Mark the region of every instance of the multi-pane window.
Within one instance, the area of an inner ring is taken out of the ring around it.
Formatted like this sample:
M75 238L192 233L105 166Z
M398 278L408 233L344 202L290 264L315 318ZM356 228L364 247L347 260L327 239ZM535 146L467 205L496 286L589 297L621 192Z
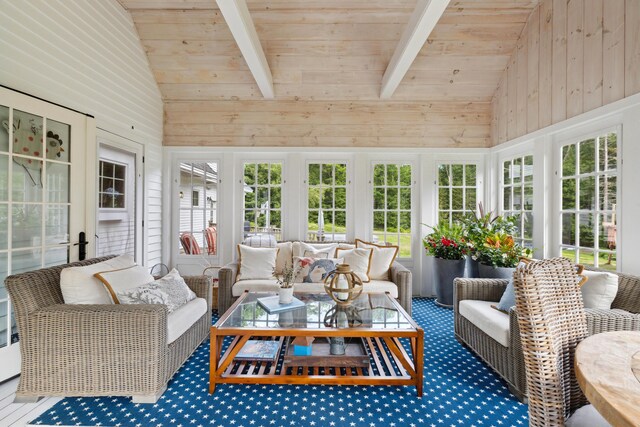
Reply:
M410 164L375 164L373 170L373 238L377 243L399 245L399 257L411 257L411 198L412 170Z
M201 163L181 162L179 166L179 236L181 253L189 255L215 255L217 251L217 211L218 189L218 164L214 162Z
M476 175L477 169L476 165L472 164L438 164L438 222L446 222L450 224L463 218L469 213L473 213L476 209L477 197L477 179Z
M245 237L252 234L273 234L277 240L282 240L282 163L276 162L272 163L244 163L244 197L244 231Z
M516 218L517 230L517 235L514 236L519 243L529 248L533 247L533 155L527 155L509 160L503 162L502 201L502 212L504 216L512 216Z
M562 255L582 264L616 270L616 248L617 226L616 215L617 193L617 160L618 145L616 133L608 133L576 143L562 146L561 183L562 198L560 215L562 235L560 245Z
M126 165L103 160L99 160L99 208L106 209L125 209Z
M311 240L346 240L347 192L347 163L309 163L307 184L308 190L308 213L307 238Z

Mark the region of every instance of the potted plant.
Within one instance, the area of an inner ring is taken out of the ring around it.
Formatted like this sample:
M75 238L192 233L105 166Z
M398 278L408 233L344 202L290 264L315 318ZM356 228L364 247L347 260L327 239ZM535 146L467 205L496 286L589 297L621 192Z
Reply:
M293 299L293 288L295 279L299 272L300 268L294 268L293 265L286 265L283 269L283 273L281 277L274 275L280 288L278 293L279 299L279 304L290 304Z
M484 247L487 237L496 233L504 233L512 235L516 232L516 217L510 216L506 217L498 215L494 215L492 211L485 212L481 201L478 205L478 211L467 215L462 221L464 229L464 237L468 246L468 277L483 277L479 272L479 262L480 254Z
M437 299L436 303L442 306L448 307L452 307L453 301L453 281L455 277L464 277L465 261L465 256L469 250L463 235L463 226L457 223L450 225L442 222L439 226L431 227L433 231L422 240L427 254L434 257L434 265L436 280L435 286Z
M503 232L497 232L487 236L481 248L478 252L479 268L481 277L500 278L511 278L513 274L513 270L518 264L521 257L530 256L531 250L516 243L511 235Z

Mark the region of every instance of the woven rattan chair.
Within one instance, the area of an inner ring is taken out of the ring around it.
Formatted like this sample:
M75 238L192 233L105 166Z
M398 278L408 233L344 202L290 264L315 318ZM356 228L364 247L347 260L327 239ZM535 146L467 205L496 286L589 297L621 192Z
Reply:
M576 345L588 335L587 321L579 285L583 277L576 273L575 265L566 258L549 259L518 266L514 275L514 284L516 299L516 305L529 394L529 417L530 427L549 427L569 425L580 425L592 427L609 424L591 407L583 409L579 417L584 417L581 425L571 422L568 418L579 408L584 407L587 401L577 382L574 370L574 358Z
M459 303L464 300L474 300L495 302L499 301L508 283L506 279L467 279L457 278L454 282L454 326L456 339L479 356L505 380L511 392L525 402L527 394L525 367L521 346L517 314L513 308L509 313L509 345L505 347L489 336L473 323L459 314ZM594 309L585 309L589 335L609 331L632 330L640 330L640 278L617 272L619 288L610 310Z
M14 402L33 402L44 396L132 396L135 403L153 403L163 393L170 378L208 335L211 324L211 314L209 310L177 339L168 345L167 336L167 307L159 304L139 304L131 305L109 304L102 305L94 304L70 305L64 303L60 287L60 274L63 268L93 264L112 257L103 257L10 276L4 281L14 306L20 340L22 371ZM211 303L211 280L204 276L184 277L187 284L197 296L206 299L209 307Z

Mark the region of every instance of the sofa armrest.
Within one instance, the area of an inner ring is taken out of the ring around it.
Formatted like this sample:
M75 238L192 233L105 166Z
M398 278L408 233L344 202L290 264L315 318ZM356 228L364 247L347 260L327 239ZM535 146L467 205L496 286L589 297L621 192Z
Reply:
M591 335L603 332L614 331L640 331L640 314L636 314L621 310L586 309L585 311L589 333Z
M67 384L67 378L82 378L82 384L100 384L110 377L124 388L123 394L135 394L156 393L152 386L166 380L167 348L167 306L159 304L139 304L79 305L58 304L35 310L20 327L22 369L32 371L21 380L35 383L21 385L22 390L41 389L43 383L49 394L75 386Z
M204 298L207 302L207 306L211 308L212 302L212 284L210 276L185 276L184 279L188 287L195 293L198 298Z
M236 281L239 264L237 262L233 262L226 265L219 270L218 276L219 280L218 285L218 311L220 315L227 311L232 304L234 299L232 293L232 288Z
M398 287L398 300L407 313L411 315L412 309L412 272L399 263L394 261L390 270L390 275L391 281Z

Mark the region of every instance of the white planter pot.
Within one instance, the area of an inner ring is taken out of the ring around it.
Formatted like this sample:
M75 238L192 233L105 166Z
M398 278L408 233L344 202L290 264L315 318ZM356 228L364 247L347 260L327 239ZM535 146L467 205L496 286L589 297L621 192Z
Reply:
M289 287L291 288L280 288L279 293L278 291L279 299L279 303L282 304L289 304L292 302L293 298L293 287Z

